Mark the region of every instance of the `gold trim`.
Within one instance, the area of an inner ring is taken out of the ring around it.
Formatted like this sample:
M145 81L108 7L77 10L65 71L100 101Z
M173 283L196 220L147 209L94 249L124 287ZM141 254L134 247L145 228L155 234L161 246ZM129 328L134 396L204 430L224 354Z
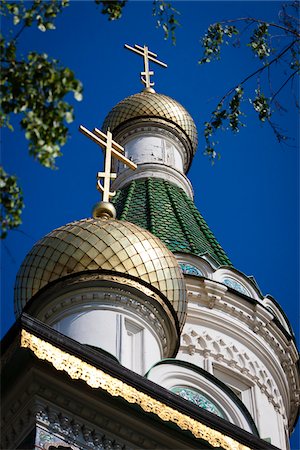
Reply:
M169 421L178 425L181 429L190 431L196 438L200 438L208 442L214 447L221 447L226 450L251 450L250 448L225 435L178 411L168 406L138 390L116 378L115 378L74 356L63 351L51 344L22 329L21 334L21 347L30 349L39 359L48 361L58 370L64 371L73 379L80 379L84 381L93 388L101 388L113 396L119 396L126 400L127 402L137 404L146 412L155 414L165 421Z

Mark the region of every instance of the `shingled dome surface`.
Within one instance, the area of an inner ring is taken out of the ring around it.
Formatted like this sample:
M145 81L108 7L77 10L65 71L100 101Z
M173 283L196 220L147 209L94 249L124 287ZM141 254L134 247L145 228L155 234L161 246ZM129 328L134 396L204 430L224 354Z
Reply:
M119 220L84 219L66 225L54 230L35 244L25 259L18 273L15 288L15 306L16 314L20 314L27 302L43 288L49 284L64 277L88 271L108 270L138 278L159 290L169 301L177 314L179 322L182 326L186 313L185 283L176 258L160 240L148 231L141 228L134 224Z
M165 180L154 178L148 178L146 179L134 180L121 190L119 190L113 200L117 213L117 217L121 220L126 220L136 224L150 231L162 240L167 247L174 253L179 252L194 254L200 256L204 254L208 254L220 265L232 265L229 259L209 228L204 219L195 206L193 202L181 188Z
M197 130L193 119L183 106L175 100L165 95L151 92L144 91L126 98L117 104L108 114L103 124L102 129L105 133L109 129L114 134L115 130L122 124L124 124L133 119L142 118L159 118L177 125L185 134L191 146L193 154L195 153L197 146Z

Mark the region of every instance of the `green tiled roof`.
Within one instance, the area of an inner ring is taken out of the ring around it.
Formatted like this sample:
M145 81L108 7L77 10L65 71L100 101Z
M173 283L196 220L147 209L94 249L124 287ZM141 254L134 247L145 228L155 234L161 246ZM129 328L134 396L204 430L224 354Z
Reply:
M192 201L181 188L167 181L157 178L148 178L133 181L125 187L117 192L113 200L117 213L117 218L121 220L126 220L148 230L161 239L172 252L181 252L193 254L200 256L206 253L210 255L221 265L232 265L229 259L209 228Z

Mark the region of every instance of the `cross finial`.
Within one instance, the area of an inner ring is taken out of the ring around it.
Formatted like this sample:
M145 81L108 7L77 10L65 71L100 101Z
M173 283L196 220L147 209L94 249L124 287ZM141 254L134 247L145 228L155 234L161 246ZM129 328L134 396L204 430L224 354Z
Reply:
M157 64L161 66L166 68L167 66L168 65L162 62L157 59L157 54L154 53L150 51L146 45L143 47L140 46L135 44L134 47L132 47L125 43L124 47L139 55L143 57L144 63L144 70L141 74L141 80L143 84L144 84L146 89L150 90L154 86L154 82L151 81L150 78L154 73L155 72L149 70L149 61L155 62Z
M88 129L81 125L78 130L92 140L97 144L103 148L105 153L104 166L104 172L97 172L97 188L102 194L102 203L109 203L110 198L114 196L116 192L111 192L110 189L111 180L116 178L117 174L111 172L111 167L112 157L114 157L122 162L130 168L135 170L138 166L121 154L124 152L124 148L112 139L112 133L108 130L106 135L100 129L94 128L93 132L89 131ZM103 178L103 184L100 182Z

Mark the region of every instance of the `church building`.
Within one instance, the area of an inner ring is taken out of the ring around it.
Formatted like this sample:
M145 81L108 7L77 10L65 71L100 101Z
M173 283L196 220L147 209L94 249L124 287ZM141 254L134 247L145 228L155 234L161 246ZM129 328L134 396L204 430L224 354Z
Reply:
M91 131L80 125L80 131L104 150L104 171L97 174L97 187L104 197L93 209L92 217L74 221L52 231L35 244L19 269L15 287L15 323L2 340L2 418L1 449L60 450L217 449L224 450L289 450L289 437L294 428L299 412L299 388L298 353L290 324L279 304L270 296L264 296L254 278L239 271L230 260L193 202L193 187L186 176L197 148L197 130L193 119L184 107L175 100L154 90L149 63L165 66L147 47L125 45L126 49L143 58L144 68L141 74L144 90L120 101L107 115L101 128Z

